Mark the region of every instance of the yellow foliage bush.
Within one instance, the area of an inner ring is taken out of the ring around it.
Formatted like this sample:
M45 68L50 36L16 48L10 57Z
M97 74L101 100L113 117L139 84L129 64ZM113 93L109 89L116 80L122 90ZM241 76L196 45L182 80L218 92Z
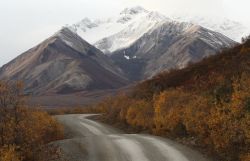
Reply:
M154 114L155 132L157 134L162 134L166 135L170 134L177 135L185 135L186 131L185 127L183 127L183 110L190 100L190 95L184 92L180 89L173 89L171 90L165 91L160 94L160 95L155 97L154 106L155 116Z
M153 113L152 104L143 100L139 100L134 102L133 103L133 104L129 106L128 110L127 111L126 119L128 123L134 127L138 127L145 130L146 129L152 129L153 121Z
M19 160L32 161L39 160L38 156L44 151L44 146L48 143L63 138L63 128L57 121L44 111L32 108L27 107L25 103L25 98L23 94L22 88L22 84L18 82L14 83L0 82L0 155L0 161L14 161Z
M0 161L21 161L21 157L19 155L16 150L16 146L12 145L8 145L10 146L5 146L0 148Z

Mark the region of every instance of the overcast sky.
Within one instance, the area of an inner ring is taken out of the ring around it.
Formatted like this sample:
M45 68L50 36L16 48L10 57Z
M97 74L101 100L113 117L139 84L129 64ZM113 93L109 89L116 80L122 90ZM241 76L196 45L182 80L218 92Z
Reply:
M0 0L0 67L18 55L32 47L48 37L54 33L66 24L71 24L81 20L85 17L96 18L103 18L112 16L114 13L118 13L126 7L136 6L139 5L149 10L158 11L167 15L175 13L187 13L197 15L207 15L216 17L219 15L222 17L226 17L240 22L250 27L250 0Z

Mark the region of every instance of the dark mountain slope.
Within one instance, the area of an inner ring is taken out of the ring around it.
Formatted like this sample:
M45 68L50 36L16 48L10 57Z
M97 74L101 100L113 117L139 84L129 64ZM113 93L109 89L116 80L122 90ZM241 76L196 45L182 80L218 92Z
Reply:
M241 45L237 45L236 47L230 49L226 49L217 55L211 56L205 59L200 62L193 64L191 64L186 68L179 70L174 70L168 71L161 73L149 80L143 82L138 85L135 92L139 95L149 94L148 96L152 97L153 94L165 90L169 88L184 87L188 89L199 89L208 90L217 85L222 76L225 80L230 81L235 77L239 77L242 73L246 72L250 72L250 40Z
M85 90L112 89L121 87L129 82L121 75L123 75L120 69L112 63L113 62L100 51L83 40L77 35L68 29L64 28L57 33L37 46L24 53L9 63L3 66L0 71L0 79L11 80L21 80L25 82L26 91L39 94L51 93L66 93Z
M234 46L236 43L222 34L209 30L200 26L190 24L186 23L179 23L170 21L164 23L157 28L152 30L145 34L137 41L127 48L114 52L111 56L116 63L128 74L130 78L135 79L142 79L149 78L163 71L167 70L176 69L180 69L186 67L190 63L199 61L206 57L210 56L215 54L222 49ZM130 68L132 65L133 69Z

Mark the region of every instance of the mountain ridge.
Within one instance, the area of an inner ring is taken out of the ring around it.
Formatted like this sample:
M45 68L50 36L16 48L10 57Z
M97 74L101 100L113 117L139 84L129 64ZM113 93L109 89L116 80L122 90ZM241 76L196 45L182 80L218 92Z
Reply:
M99 50L92 46L77 35L66 28L64 28L35 47L22 54L11 62L3 66L0 71L0 79L9 80L23 80L26 86L26 91L39 94L51 93L65 93L84 90L107 89L117 88L129 83L123 75L119 68L114 65L112 61Z
M134 7L126 8L117 15L106 19L101 19L91 20L84 17L83 22L79 22L68 27L92 44L94 44L103 39L111 36L120 32L126 28L126 24L128 24L132 21L134 21L137 17L144 16L151 13L151 14L156 13L161 16L161 21L170 21L185 22L202 26L209 29L214 31L219 32L234 40L235 41L240 42L242 37L245 37L250 31L247 27L238 22L225 18L221 18L217 21L213 18L208 17L204 16L193 16L189 14L173 14L165 15L160 13L156 11L150 11L140 6L136 6ZM94 38L90 35L93 33L98 33L103 36L98 36ZM87 19L87 25L84 21ZM122 25L117 26L120 22ZM111 27L114 30L110 30Z
M111 57L122 69L128 73L130 77L141 75L141 79L149 78L160 72L165 70L178 69L184 68L186 66L190 63L199 61L208 56L213 55L217 52L224 48L234 46L236 42L219 33L206 29L200 26L187 23L170 22L166 22L156 28L152 30L143 36L129 47L124 49L119 50L112 53ZM125 70L129 66L134 66L134 64L138 64L136 65L138 72L134 73L137 69L133 69Z
M217 16L216 18L209 16L193 16L189 14L174 14L170 16L173 20L185 22L189 22L194 24L199 25L214 31L221 33L234 40L234 41L241 42L242 37L243 37L247 36L250 32L250 29L246 26L237 21L228 19L228 18Z

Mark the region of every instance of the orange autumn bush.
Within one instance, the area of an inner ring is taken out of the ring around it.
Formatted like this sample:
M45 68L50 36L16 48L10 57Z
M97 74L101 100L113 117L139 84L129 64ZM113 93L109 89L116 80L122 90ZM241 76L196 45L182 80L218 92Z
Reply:
M50 160L49 156L53 156L55 154L47 154L48 158L43 158L41 157L45 150L44 149L46 145L52 141L58 140L63 138L63 129L61 125L52 117L44 111L33 108L27 106L25 102L25 97L23 93L22 83L18 82L0 82L0 155L0 161L23 161L37 161L37 160L41 161Z

